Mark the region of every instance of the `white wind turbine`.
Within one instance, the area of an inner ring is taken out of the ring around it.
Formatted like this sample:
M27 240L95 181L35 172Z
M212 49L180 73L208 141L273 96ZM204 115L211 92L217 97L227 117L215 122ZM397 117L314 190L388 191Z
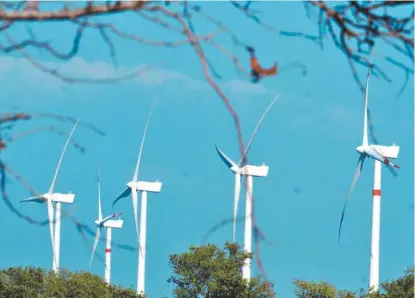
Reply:
M137 290L137 294L143 294L145 286L145 264L146 242L146 228L147 206L147 192L157 193L161 191L162 183L157 180L156 182L138 181L138 172L144 143L147 131L151 118L154 107L158 99L156 98L150 111L143 135L134 174L132 180L126 184L127 188L117 197L113 203L113 207L117 201L130 195L132 196L134 216L136 228L137 238L139 246L138 263ZM141 202L140 229L141 235L139 232L137 214L138 196L137 191L141 191L142 195Z
M100 188L100 174L98 171L98 220L95 221L95 224L98 226L94 243L93 248L92 254L90 259L89 268L91 267L92 261L99 241L101 230L104 226L106 229L106 238L105 261L105 283L110 284L111 259L111 236L112 228L121 229L123 225L123 220L119 219L113 219L117 217L122 213L115 213L107 216L103 218L102 215Z
M381 187L381 163L395 168L399 168L399 166L393 163L388 159L396 159L399 153L400 147L395 145L389 146L377 145L369 144L368 139L367 125L368 103L368 86L370 75L370 67L368 68L366 86L364 104L364 112L363 135L362 145L358 146L356 149L360 154L353 180L345 201L341 217L339 229L338 240L340 240L341 229L346 207L349 199L362 170L365 157L374 158L374 182L372 196L373 194L372 219L371 244L370 270L369 285L370 290L377 290L379 283L379 252L380 230L380 209ZM370 64L372 64L372 60L370 60Z
M225 153L221 151L216 144L216 149L223 162L228 166L235 175L234 205L233 230L233 241L235 241L236 227L236 221L240 192L240 182L241 176L246 176L247 180L246 202L245 213L244 249L245 251L250 252L252 251L252 215L251 217L252 209L252 200L253 182L252 177L267 177L269 169L269 167L264 164L260 166L248 165L242 165L245 159L255 136L263 120L279 96L276 96L267 108L260 119L249 141L241 161L237 164L228 157ZM243 276L246 280L250 278L250 272L251 260L247 259L243 267Z
M30 197L21 201L24 202L47 203L48 207L48 217L49 221L50 233L52 243L53 261L53 270L58 273L59 267L60 245L60 229L61 207L61 203L71 204L74 200L76 194L68 193L69 194L55 193L54 191L54 187L57 177L66 149L78 123L79 123L79 119L78 119L69 135L62 152L59 161L51 184L48 192L44 194L37 196ZM55 202L55 206L56 212L54 212L53 202Z

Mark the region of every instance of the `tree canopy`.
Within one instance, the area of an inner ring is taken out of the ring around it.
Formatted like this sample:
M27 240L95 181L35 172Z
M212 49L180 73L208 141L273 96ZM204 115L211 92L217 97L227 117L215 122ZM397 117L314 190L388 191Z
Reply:
M171 255L169 263L172 269L172 273L167 282L174 286L171 296L179 298L261 298L276 297L273 287L273 283L260 276L255 276L250 279L249 283L243 279L242 268L245 260L253 257L253 254L242 251L239 245L227 242L223 249L213 244L198 247L190 246L189 251ZM74 272L62 269L59 274L39 268L31 267L15 267L0 270L0 297L27 298L37 297L42 298L93 298L97 297L102 298L145 298L141 295L137 295L134 289L113 285L108 286L101 277L84 271ZM414 298L414 267L409 267L401 277L381 283L379 292L369 293L362 289L357 293L352 291L339 289L335 286L324 281L315 282L296 279L293 282L296 288L294 294L299 298Z
M133 289L128 289L114 285L107 286L103 279L97 276L87 272L72 272L65 270L60 271L59 274L39 268L31 267L17 267L0 270L0 297L27 298L32 298L36 297L43 298L47 298L51 297L58 298L74 297L91 298L111 298L115 297L136 298L143 298L143 296L137 295Z
M357 293L350 291L337 289L335 286L325 282L312 282L301 280L293 280L296 287L295 293L297 297L302 298L410 298L414 297L415 292L414 289L414 267L411 267L405 270L404 275L396 279L385 281L381 283L379 292L369 293L362 289Z
M173 270L173 274L167 281L175 286L174 295L180 298L195 298L199 297L212 298L261 298L274 297L273 284L258 276L250 279L249 284L244 280L242 274L242 268L245 260L254 256L252 254L242 251L237 244L233 244L227 242L223 250L213 244L199 247L191 246L188 252L180 254L174 254L170 256L170 264Z

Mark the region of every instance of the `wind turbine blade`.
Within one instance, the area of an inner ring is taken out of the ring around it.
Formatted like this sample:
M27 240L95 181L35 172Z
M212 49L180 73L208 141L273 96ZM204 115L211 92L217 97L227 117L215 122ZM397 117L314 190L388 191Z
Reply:
M91 268L91 266L94 255L99 241L100 235L101 227L98 227L97 229L95 238L92 252L90 259L89 266L89 271Z
M52 202L49 198L47 201L47 204L48 217L49 223L50 233L52 244L52 249L54 264L56 261L54 242L54 210Z
M363 136L362 145L368 145L368 119L367 121L368 115L368 88L370 76L370 67L369 65L367 75L365 92L364 105L364 119ZM370 57L370 66L372 63L372 57Z
M150 122L155 105L157 101L158 97L156 97L151 108L144 131L143 136L142 138L139 152L136 166L133 178L133 181L137 181L138 175L138 171L142 153L144 143L147 132L148 127Z
M361 154L358 160L355 173L353 179L352 183L346 198L342 212L339 228L338 241L339 243L340 239L342 223L344 219L344 216L347 204L353 190L355 186L357 181L359 178L363 168L363 164L366 157L366 155L365 154Z
M112 209L113 208L117 201L130 195L131 191L131 188L127 187L114 201L112 205Z
M222 160L227 166L228 167L230 168L234 166L237 166L225 153L221 151L217 145L215 145L217 151L219 155Z
M136 189L132 190L132 197L133 207L134 217L136 232L137 237L137 241L139 241L139 237L138 220L138 195Z
M390 160L388 164L385 164L387 168L394 177L397 177L398 175L398 173L396 169L400 169L400 166L396 164L392 163L391 164Z
M29 202L44 203L44 199L43 201L42 196L34 196L32 197L27 198L25 199L19 201L21 202Z
M249 150L258 130L269 111L279 97L279 95L277 95L269 105L265 111L264 112L256 126L247 145L246 149L242 158L238 164L239 164L240 166L246 157Z
M235 243L236 239L236 228L237 214L239 201L240 195L240 178L241 178L240 174L235 174L235 182L234 201L234 208L233 227L233 240Z
M98 220L101 221L102 219L102 211L101 207L100 190L100 171L98 171Z
M80 119L78 119L69 135L67 140L65 144L61 155L55 172L51 185L49 191L50 194L52 194L54 189L54 185L56 181L57 176L61 165L64 154L72 136L76 127L79 122Z
M374 132L373 120L371 116L371 111L368 107L367 112L368 129L368 133L370 134L371 139L371 143L374 144L380 144L380 143L376 136Z

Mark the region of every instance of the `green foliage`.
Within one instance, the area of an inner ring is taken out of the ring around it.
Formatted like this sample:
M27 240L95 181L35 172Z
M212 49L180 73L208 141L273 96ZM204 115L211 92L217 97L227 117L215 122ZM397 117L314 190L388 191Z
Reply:
M210 245L198 247L191 246L188 252L170 255L170 264L174 272L167 282L175 286L174 295L179 298L196 298L200 297L219 298L264 298L275 297L272 283L264 280L260 277L251 278L249 284L243 279L241 271L245 259L252 258L252 254L241 251L239 245L227 243L223 250L214 245ZM137 294L133 290L114 285L107 286L101 278L88 272L71 272L63 269L59 274L34 267L17 267L0 270L0 297L21 298L116 298L145 298ZM413 298L415 293L414 282L414 266L405 270L404 275L396 279L381 283L379 292L371 293L361 290L359 294L344 290L340 290L326 282L312 282L301 280L293 280L296 287L295 295L300 298Z
M18 267L0 270L0 297L27 298L105 298L126 297L124 298L135 297L143 297L135 294L135 290L120 288L122 287L112 285L108 286L100 277L87 272L72 272L64 270L57 274L39 268L29 267L24 268Z
M293 280L296 287L295 293L297 297L302 298L379 298L413 298L415 293L414 282L414 267L406 269L403 276L394 280L382 282L380 286L380 291L369 293L361 289L359 295L353 292L335 289L336 287L325 282L311 282L300 280Z
M414 268L413 266L407 269L406 269L403 276L397 279L391 281L383 282L381 286L384 290L387 296L383 296L381 297L396 298L413 298L415 293L414 288Z
M353 292L352 292L345 290L338 290L337 294L339 298L356 298L356 294Z
M317 283L313 282L309 282L301 280L293 280L296 287L295 293L297 297L302 298L336 298L337 291L335 286L329 284L325 282L319 282Z
M415 293L414 282L414 268L413 266L406 269L403 276L393 280L387 281L381 283L381 288L379 292L371 293L370 294L363 291L361 291L361 298L413 298Z
M167 281L175 286L174 295L179 298L195 298L199 297L220 298L263 298L274 297L273 287L272 283L263 280L259 277L251 278L249 284L242 278L242 269L245 259L252 258L252 254L241 251L237 244L232 244L227 242L223 250L214 245L208 245L199 247L191 246L188 253L176 254L170 256L170 265L173 270L173 274Z

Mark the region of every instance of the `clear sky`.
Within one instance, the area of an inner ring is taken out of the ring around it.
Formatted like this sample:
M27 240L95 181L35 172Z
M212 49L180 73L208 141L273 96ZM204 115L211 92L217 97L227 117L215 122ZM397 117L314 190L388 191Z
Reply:
M48 112L68 115L96 125L108 134L102 137L79 125L73 137L88 149L84 155L69 146L56 185L56 192L75 192L73 216L92 227L97 217L96 173L101 168L103 215L111 213L111 203L132 177L145 122L155 96L159 96L144 148L139 178L148 181L159 179L164 185L160 194L149 194L146 271L146 291L149 297L170 297L172 290L166 281L171 272L168 263L169 254L184 252L190 244L200 245L204 234L218 222L232 217L234 177L221 161L215 150L216 143L232 158L239 160L237 139L232 118L221 101L204 80L199 61L191 48L170 49L153 47L116 39L118 73L113 69L107 48L97 32L90 30L85 33L79 55L70 62L60 62L37 50L29 51L41 61L54 63L69 74L97 77L126 73L143 64L157 65L162 68L142 78L112 85L68 85L35 69L17 54L1 56L0 71L1 81L0 104L3 111ZM338 226L345 197L351 182L358 157L356 150L362 139L363 105L361 93L353 79L346 57L326 39L324 50L304 39L279 36L256 25L226 3L203 3L204 8L226 24L244 41L255 46L262 63L271 65L275 60L281 65L297 62L307 65L308 74L305 78L296 68L254 85L239 77L231 61L212 47L205 47L211 61L223 78L220 83L241 118L245 143L265 108L277 93L280 97L257 135L249 155L251 163L270 165L267 179L254 179L255 210L258 223L263 232L275 245L261 243L262 261L279 297L294 297L293 279L324 280L352 291L368 285L373 173L373 160L367 162L347 208L341 242L337 243ZM369 97L377 137L385 146L395 142L402 147L397 162L401 167L399 177L394 177L383 167L380 262L380 279L384 280L400 276L406 267L414 263L413 255L414 173L413 76L404 92L397 98L405 77L403 70L383 61L382 56L391 55L398 59L405 59L381 44L374 59L392 79L392 84L372 75ZM21 174L40 192L47 192L66 138L45 132L16 141L2 156L14 170ZM41 228L19 219L2 204L2 248L1 267L30 265L51 268L51 247L47 225ZM280 29L317 34L316 22L307 18L301 3L280 3L256 4L266 22ZM88 238L87 246L72 222L64 219L61 229L61 267L87 270L93 238ZM136 253L114 248L112 256L112 282L136 288L137 260ZM154 39L178 37L131 15L111 17L120 30ZM32 26L34 32L41 40L53 40L61 51L69 46L75 28L69 25L61 26L55 23ZM123 212L124 228L113 231L113 241L136 246L131 199L127 198L119 203L116 211ZM46 205L19 204L20 211L39 219L47 218ZM7 186L10 198L14 203L30 195L20 183L13 181ZM209 241L221 245L232 238L232 225L226 225L210 236ZM49 123L55 120L35 120L16 126L15 133ZM103 276L104 264L95 258L91 271ZM27 34L23 25L14 30L14 39L23 39ZM243 224L237 224L237 241L243 242ZM239 48L238 56L248 68L248 55ZM199 22L195 26L206 33L212 27ZM218 41L233 49L228 38L220 37ZM244 195L242 191L239 214L244 215ZM360 79L364 80L366 70L358 67ZM98 252L104 255L104 243L99 243ZM72 125L55 122L69 131ZM253 261L253 273L259 273Z

